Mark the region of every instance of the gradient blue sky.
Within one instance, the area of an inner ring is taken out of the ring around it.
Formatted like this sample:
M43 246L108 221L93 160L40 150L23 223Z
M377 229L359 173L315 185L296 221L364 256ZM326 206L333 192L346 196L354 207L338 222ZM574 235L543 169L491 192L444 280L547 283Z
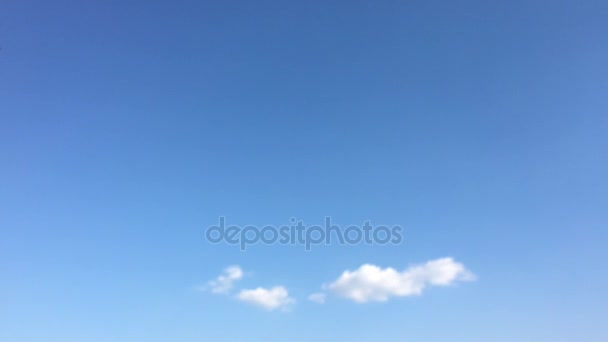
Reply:
M607 342L608 266L608 1L155 1L58 1L2 0L0 12L0 340L9 342L186 341L328 341ZM243 254L237 247L205 243L203 230L222 214L233 224L284 224L294 216L312 225L330 214L338 224L361 224L364 220L405 226L404 242L397 246L325 246L306 253L301 247L256 245ZM476 274L479 280L445 288L428 288L422 296L392 299L384 303L357 304L331 295L323 306L308 302L305 296L364 262L398 269L444 256L452 256ZM269 312L231 298L194 290L236 263L247 272L238 288L283 284L297 301L291 312Z

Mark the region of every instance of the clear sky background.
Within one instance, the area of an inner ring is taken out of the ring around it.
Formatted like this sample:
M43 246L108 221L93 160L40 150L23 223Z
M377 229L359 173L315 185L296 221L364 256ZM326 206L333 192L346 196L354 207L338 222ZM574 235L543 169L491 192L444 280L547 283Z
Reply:
M608 1L64 1L2 0L0 12L0 340L8 342L186 341L320 341L607 342L608 267ZM330 214L338 224L399 224L405 228L404 242L397 246L323 246L306 253L300 246L253 246L244 253L234 246L207 244L203 232L223 214L231 224L281 225L296 217L314 225ZM426 289L422 295L361 304L330 294L323 306L306 300L307 295L364 263L399 269L449 255L477 275L477 281ZM227 296L197 290L230 265L240 265L246 274L235 289L283 285L297 302L289 312L264 310Z

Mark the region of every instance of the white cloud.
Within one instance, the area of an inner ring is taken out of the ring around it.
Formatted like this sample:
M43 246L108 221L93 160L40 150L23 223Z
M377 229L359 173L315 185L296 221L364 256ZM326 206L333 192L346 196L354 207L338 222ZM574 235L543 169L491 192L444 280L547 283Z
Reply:
M314 293L308 296L308 300L319 304L323 304L325 303L326 295L325 293Z
M225 294L229 292L233 287L233 283L243 277L243 273L242 269L238 266L232 266L225 269L222 274L212 281L208 282L208 287L212 293L221 294Z
M255 289L248 289L240 291L236 298L242 301L250 303L269 310L273 310L279 308L286 309L291 304L295 303L295 300L289 296L287 289L281 286L276 286L269 289L259 287Z
M341 296L362 304L371 301L385 301L394 296L401 297L421 294L427 285L446 286L458 281L469 281L474 280L475 276L465 268L463 264L456 262L450 257L430 261L424 264L411 267L403 271L399 272L392 268L382 268L369 264L364 264L354 271L346 271L335 281L327 286L328 289Z

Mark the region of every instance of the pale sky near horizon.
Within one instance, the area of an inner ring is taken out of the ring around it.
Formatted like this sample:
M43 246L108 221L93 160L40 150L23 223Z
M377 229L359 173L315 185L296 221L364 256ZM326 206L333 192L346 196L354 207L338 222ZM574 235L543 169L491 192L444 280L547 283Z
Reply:
M605 265L608 249L608 1L215 1L78 1L2 0L0 10L0 342L310 341L607 342L608 276ZM404 227L401 245L318 246L307 252L301 246L255 245L243 252L236 246L205 242L205 230L222 216L232 225L284 225L293 217L310 224L322 224L326 215L342 226L372 223Z

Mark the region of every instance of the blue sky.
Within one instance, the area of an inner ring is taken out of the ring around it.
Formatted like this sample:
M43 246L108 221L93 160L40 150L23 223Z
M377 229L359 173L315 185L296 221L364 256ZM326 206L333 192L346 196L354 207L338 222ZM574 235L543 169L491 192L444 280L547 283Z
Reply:
M0 6L0 341L340 341L579 341L607 341L608 276L604 262L608 254L608 3L601 1L334 1L59 1L5 0ZM238 247L205 242L205 229L224 215L231 224L283 225L293 217L318 225L328 214L341 226L365 222L404 226L403 243L389 246L320 246L308 252L298 246L256 245L241 253ZM323 285L338 283L345 272L369 263L385 276L389 266L408 280L410 267L448 257L476 277L450 286L427 286L420 295L395 295L382 302L357 303ZM289 310L267 310L242 300L243 291L281 286L292 300ZM214 293L212 283L232 264L243 270L225 293ZM324 305L307 300L309 294L322 291L327 294Z

